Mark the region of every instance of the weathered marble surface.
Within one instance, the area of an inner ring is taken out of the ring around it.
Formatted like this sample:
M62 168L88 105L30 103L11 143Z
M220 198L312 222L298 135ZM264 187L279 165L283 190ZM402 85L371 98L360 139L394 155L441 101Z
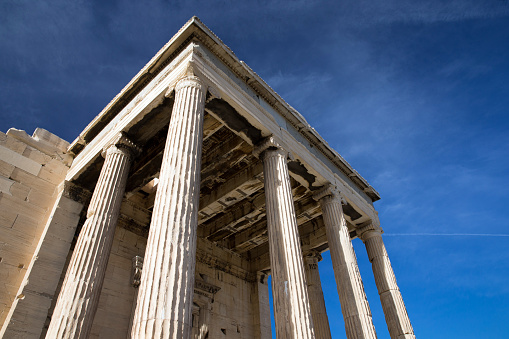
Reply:
M330 329L321 282L318 267L318 262L322 260L321 255L315 251L310 252L304 258L304 263L310 303L316 339L331 339L331 334Z
M31 137L24 131L11 128L6 134L0 132L0 237L1 241L0 250L0 337L11 338L21 337L25 338L40 337L71 243L79 219L80 213L89 197L86 192L64 180L68 167L68 156L64 154L68 143L45 130L37 128Z
M273 301L276 326L276 335L278 339L300 339L315 338L308 295L301 249L287 163L287 153L272 140L268 139L254 151L260 153L263 160L268 232L272 279Z
M88 338L93 322L113 241L121 203L123 198L128 172L136 150L136 146L124 136L120 135L104 152L105 161L87 212L87 219L81 231L68 268L50 323L46 338Z
M132 338L190 338L192 326L193 291L195 275L198 209L200 185L200 174L204 107L206 88L197 76L187 76L177 83L175 90L175 100L166 143L156 196L144 264L144 271L139 289L138 301L133 325Z
M376 284L380 297L388 328L392 339L415 339L415 337L401 293L397 284L395 275L392 268L381 234L382 232L381 228L372 224L368 224L359 230L360 237L364 241L370 262L371 262Z
M362 338L371 339L377 337L373 323L371 313L358 267L355 253L351 242L342 207L342 199L339 193L334 187L327 185L321 190L314 194L315 199L320 201L324 219L332 262L342 311L345 323L345 327L347 338L351 339Z
M10 130L7 138L0 134L0 232L10 242L0 254L0 280L5 288L0 293L0 321L6 317L2 332L38 339L45 319L51 317L58 281L63 282L62 269L71 256L69 249L85 201L75 194L59 194L64 178L92 191L101 170L100 152L120 133L126 133L143 147L143 157L136 159L129 174L123 164L108 175L128 177L128 188L123 199L115 196L122 189L99 182L96 193L102 201L92 200L89 218L81 233L69 267L75 287L65 280L61 295L71 304L67 315L59 303L54 313L51 330L68 337L108 338L120 339L127 335L135 291L130 280L131 258L135 255L145 255L146 264L134 317L133 338L216 338L233 339L270 338L267 273L272 272L278 338L327 338L327 316L320 298L318 272L306 271L301 252L331 250L348 338L372 338L376 336L349 235L348 228L365 240L392 338L413 338L413 332L382 243L358 227L366 223L379 224L373 202L380 198L377 192L289 105L194 16L157 54L86 128L68 149L68 143L41 129L31 137L22 131ZM334 193L322 195L322 208L312 195L329 182L340 190L346 203L344 209ZM43 276L46 268L52 273L50 278Z

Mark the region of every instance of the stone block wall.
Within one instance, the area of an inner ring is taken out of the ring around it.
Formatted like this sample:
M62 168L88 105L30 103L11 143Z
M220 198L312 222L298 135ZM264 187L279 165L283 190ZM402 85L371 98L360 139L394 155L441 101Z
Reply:
M249 273L247 263L240 258L202 239L199 239L196 269L196 279L201 287L195 288L194 304L197 310L194 321L196 338L201 329L204 333L208 332L208 338L258 338L255 317L258 304L255 291L257 287L256 276ZM124 339L128 336L129 324L135 303L136 292L132 284L132 257L137 256L144 256L147 239L121 227L117 227L111 253L107 267L98 307L92 327L90 338ZM204 285L220 288L214 293L202 289Z
M251 274L248 262L231 252L223 249L206 240L198 238L196 270L196 281L202 281L220 288L209 301L206 318L208 333L208 338L257 338L259 330L255 327L258 307L258 300L252 296L256 295L256 274ZM198 300L196 287L195 289L195 305ZM201 308L205 307L202 297L202 301Z
M72 254L71 245L84 208L88 203L90 193L64 180L72 159L66 152L68 143L45 130L37 129L31 137L23 131L12 129L5 134L0 132L0 323L1 327L0 338L37 338L44 337L66 267L66 262ZM203 239L198 239L196 279L200 286L195 289L194 333L208 333L208 338L260 338L260 308L256 275L251 274L249 264L238 256ZM132 259L136 256L144 256L147 237L117 226L99 302L90 337L114 339L127 338L137 291L132 284ZM128 215L132 206L125 202L121 210Z
M147 239L123 228L117 227L115 231L114 240L105 275L98 306L92 327L90 338L124 339L128 337L128 332L132 309L135 301L135 289L132 284L132 258L136 256L144 256Z
M232 275L198 262L197 267L198 274L207 278L208 282L213 284L221 288L214 296L213 301L209 306L210 318L208 326L209 334L208 338L223 338L227 339L232 338L255 338L254 317L254 305L251 301L251 296L253 292L253 282L248 282Z
M0 131L0 320L1 328L0 337L11 338L38 338L43 325L64 265L83 205L62 195L64 188L64 179L72 158L66 154L67 142L42 129L37 129L31 137L23 131L11 129L5 134Z

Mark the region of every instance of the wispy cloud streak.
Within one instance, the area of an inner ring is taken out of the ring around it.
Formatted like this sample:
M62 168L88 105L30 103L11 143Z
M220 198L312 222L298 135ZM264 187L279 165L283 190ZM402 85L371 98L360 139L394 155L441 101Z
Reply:
M487 234L465 233L384 233L384 236L471 236L492 237L509 237L509 234Z

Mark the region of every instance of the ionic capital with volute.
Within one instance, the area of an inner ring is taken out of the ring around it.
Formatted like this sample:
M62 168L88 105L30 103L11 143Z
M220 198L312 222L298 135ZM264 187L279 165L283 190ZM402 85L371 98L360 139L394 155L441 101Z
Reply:
M322 257L320 252L316 250L311 250L304 254L304 259L309 262L311 261L316 263L322 261L323 258Z
M124 132L120 132L113 140L104 147L101 154L105 159L107 152L113 152L111 151L122 152L128 157L131 162L135 157L141 153L141 148L138 146L130 139L127 136Z
M319 201L323 204L334 201L337 201L344 205L346 204L346 200L345 200L336 186L329 183L323 186L313 194L313 198L314 200Z
M221 99L221 93L217 88L210 84L210 80L202 76L198 76L194 60L190 60L187 65L185 70L182 74L177 81L171 84L166 91L165 96L167 98L174 96L175 92L183 88L189 87L193 87L198 90L204 93L208 93L205 103L207 103L213 99Z
M384 233L383 229L379 226L375 224L371 221L369 221L360 225L356 230L357 236L364 242L368 239L373 237L380 236Z
M272 134L271 136L267 137L261 141L258 145L256 145L253 151L253 155L264 160L268 156L273 156L278 155L288 156L288 151L285 150L281 144ZM272 150L276 152L266 152L268 150Z

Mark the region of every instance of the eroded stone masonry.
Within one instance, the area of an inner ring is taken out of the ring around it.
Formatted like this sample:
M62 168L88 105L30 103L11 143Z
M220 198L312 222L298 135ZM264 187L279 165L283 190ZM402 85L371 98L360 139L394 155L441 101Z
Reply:
M347 338L377 338L352 242L357 237L365 243L391 338L415 338L384 244L374 202L380 198L377 192L292 108L194 16L152 59L71 144L40 128L31 135L12 128L0 138L0 338L242 338L271 339L269 291L272 287L277 339L332 338L318 268L322 252L330 250Z

